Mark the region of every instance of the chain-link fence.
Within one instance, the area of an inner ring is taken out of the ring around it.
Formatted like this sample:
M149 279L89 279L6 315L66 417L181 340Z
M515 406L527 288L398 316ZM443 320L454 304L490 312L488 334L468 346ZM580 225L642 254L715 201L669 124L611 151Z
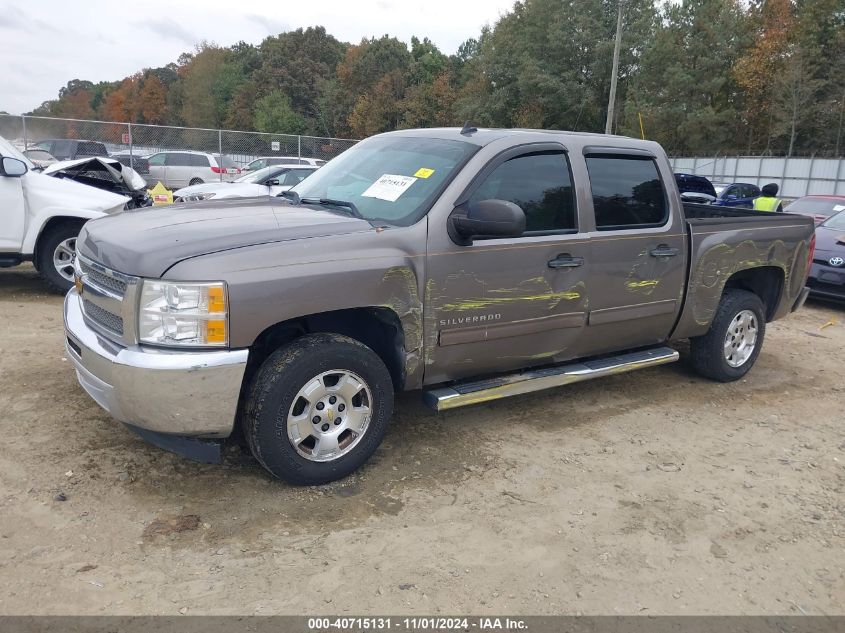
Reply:
M189 151L211 154L219 166L242 170L258 159L271 159L274 164L282 159L295 165L305 159L326 161L340 154L358 141L348 139L167 126L0 114L0 135L22 150L40 149L49 153L59 160L64 160L107 153L147 177L150 157L160 152Z
M674 171L697 174L706 177L715 183L730 183L739 182L762 186L768 183L775 183L779 185L779 195L788 198L796 198L806 195L845 195L845 158L799 157L735 156L718 156L700 157L675 157L670 159Z

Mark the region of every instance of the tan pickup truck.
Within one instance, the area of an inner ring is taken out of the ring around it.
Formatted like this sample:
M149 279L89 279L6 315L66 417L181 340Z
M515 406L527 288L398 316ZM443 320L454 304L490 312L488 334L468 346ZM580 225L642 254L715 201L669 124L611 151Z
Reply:
M682 203L667 158L658 143L613 136L528 130L479 130L468 128L395 131L360 142L280 197L213 201L122 214L88 222L79 236L75 286L64 302L67 348L82 386L104 409L154 443L206 461L219 459L221 443L240 428L257 460L275 476L300 484L318 484L345 476L367 461L384 437L396 390L421 390L425 402L438 411L678 360L672 342L689 338L691 366L708 378L727 382L745 376L761 351L766 324L801 307L813 248L812 218Z

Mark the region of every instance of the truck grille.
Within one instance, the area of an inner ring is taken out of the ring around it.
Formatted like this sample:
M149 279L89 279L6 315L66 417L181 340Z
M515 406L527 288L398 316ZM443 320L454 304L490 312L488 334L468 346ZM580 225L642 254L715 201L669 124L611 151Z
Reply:
M83 299L83 312L94 322L116 334L122 336L124 332L123 325L123 319L118 315L112 313L106 310L86 299Z
M84 317L91 327L97 330L105 337L123 345L133 345L137 343L135 329L135 316L141 279L112 270L77 253L75 265L76 274L80 275L82 288L81 293L82 306Z
M80 267L83 274L88 275L93 282L101 287L110 290L122 298L126 291L126 283L121 280L104 274L96 270L83 261L80 261Z

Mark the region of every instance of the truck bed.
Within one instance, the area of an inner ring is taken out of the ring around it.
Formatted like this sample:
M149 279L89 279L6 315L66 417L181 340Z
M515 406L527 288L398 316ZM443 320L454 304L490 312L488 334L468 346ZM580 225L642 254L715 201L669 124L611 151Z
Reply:
M809 244L814 231L814 221L806 216L688 203L683 206L687 229L689 270L686 300L672 338L683 338L702 335L706 332L718 306L724 287L730 281L739 287L754 286L755 291L764 296L772 296L768 320L779 318L788 314L801 294L807 275ZM748 270L756 271L753 282Z

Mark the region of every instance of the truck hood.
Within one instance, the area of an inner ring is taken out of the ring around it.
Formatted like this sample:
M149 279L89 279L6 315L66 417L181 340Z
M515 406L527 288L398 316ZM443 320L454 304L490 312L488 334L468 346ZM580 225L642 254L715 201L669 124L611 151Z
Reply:
M32 209L58 208L70 210L77 209L107 213L114 213L122 210L130 198L69 180L56 178L36 172L27 172L22 181L23 188L28 206Z
M122 213L88 222L83 228L77 241L77 249L85 256L123 273L145 277L159 277L177 262L200 255L258 244L351 233L372 230L369 222L324 210L292 205L272 198L229 199L214 203L190 203Z

